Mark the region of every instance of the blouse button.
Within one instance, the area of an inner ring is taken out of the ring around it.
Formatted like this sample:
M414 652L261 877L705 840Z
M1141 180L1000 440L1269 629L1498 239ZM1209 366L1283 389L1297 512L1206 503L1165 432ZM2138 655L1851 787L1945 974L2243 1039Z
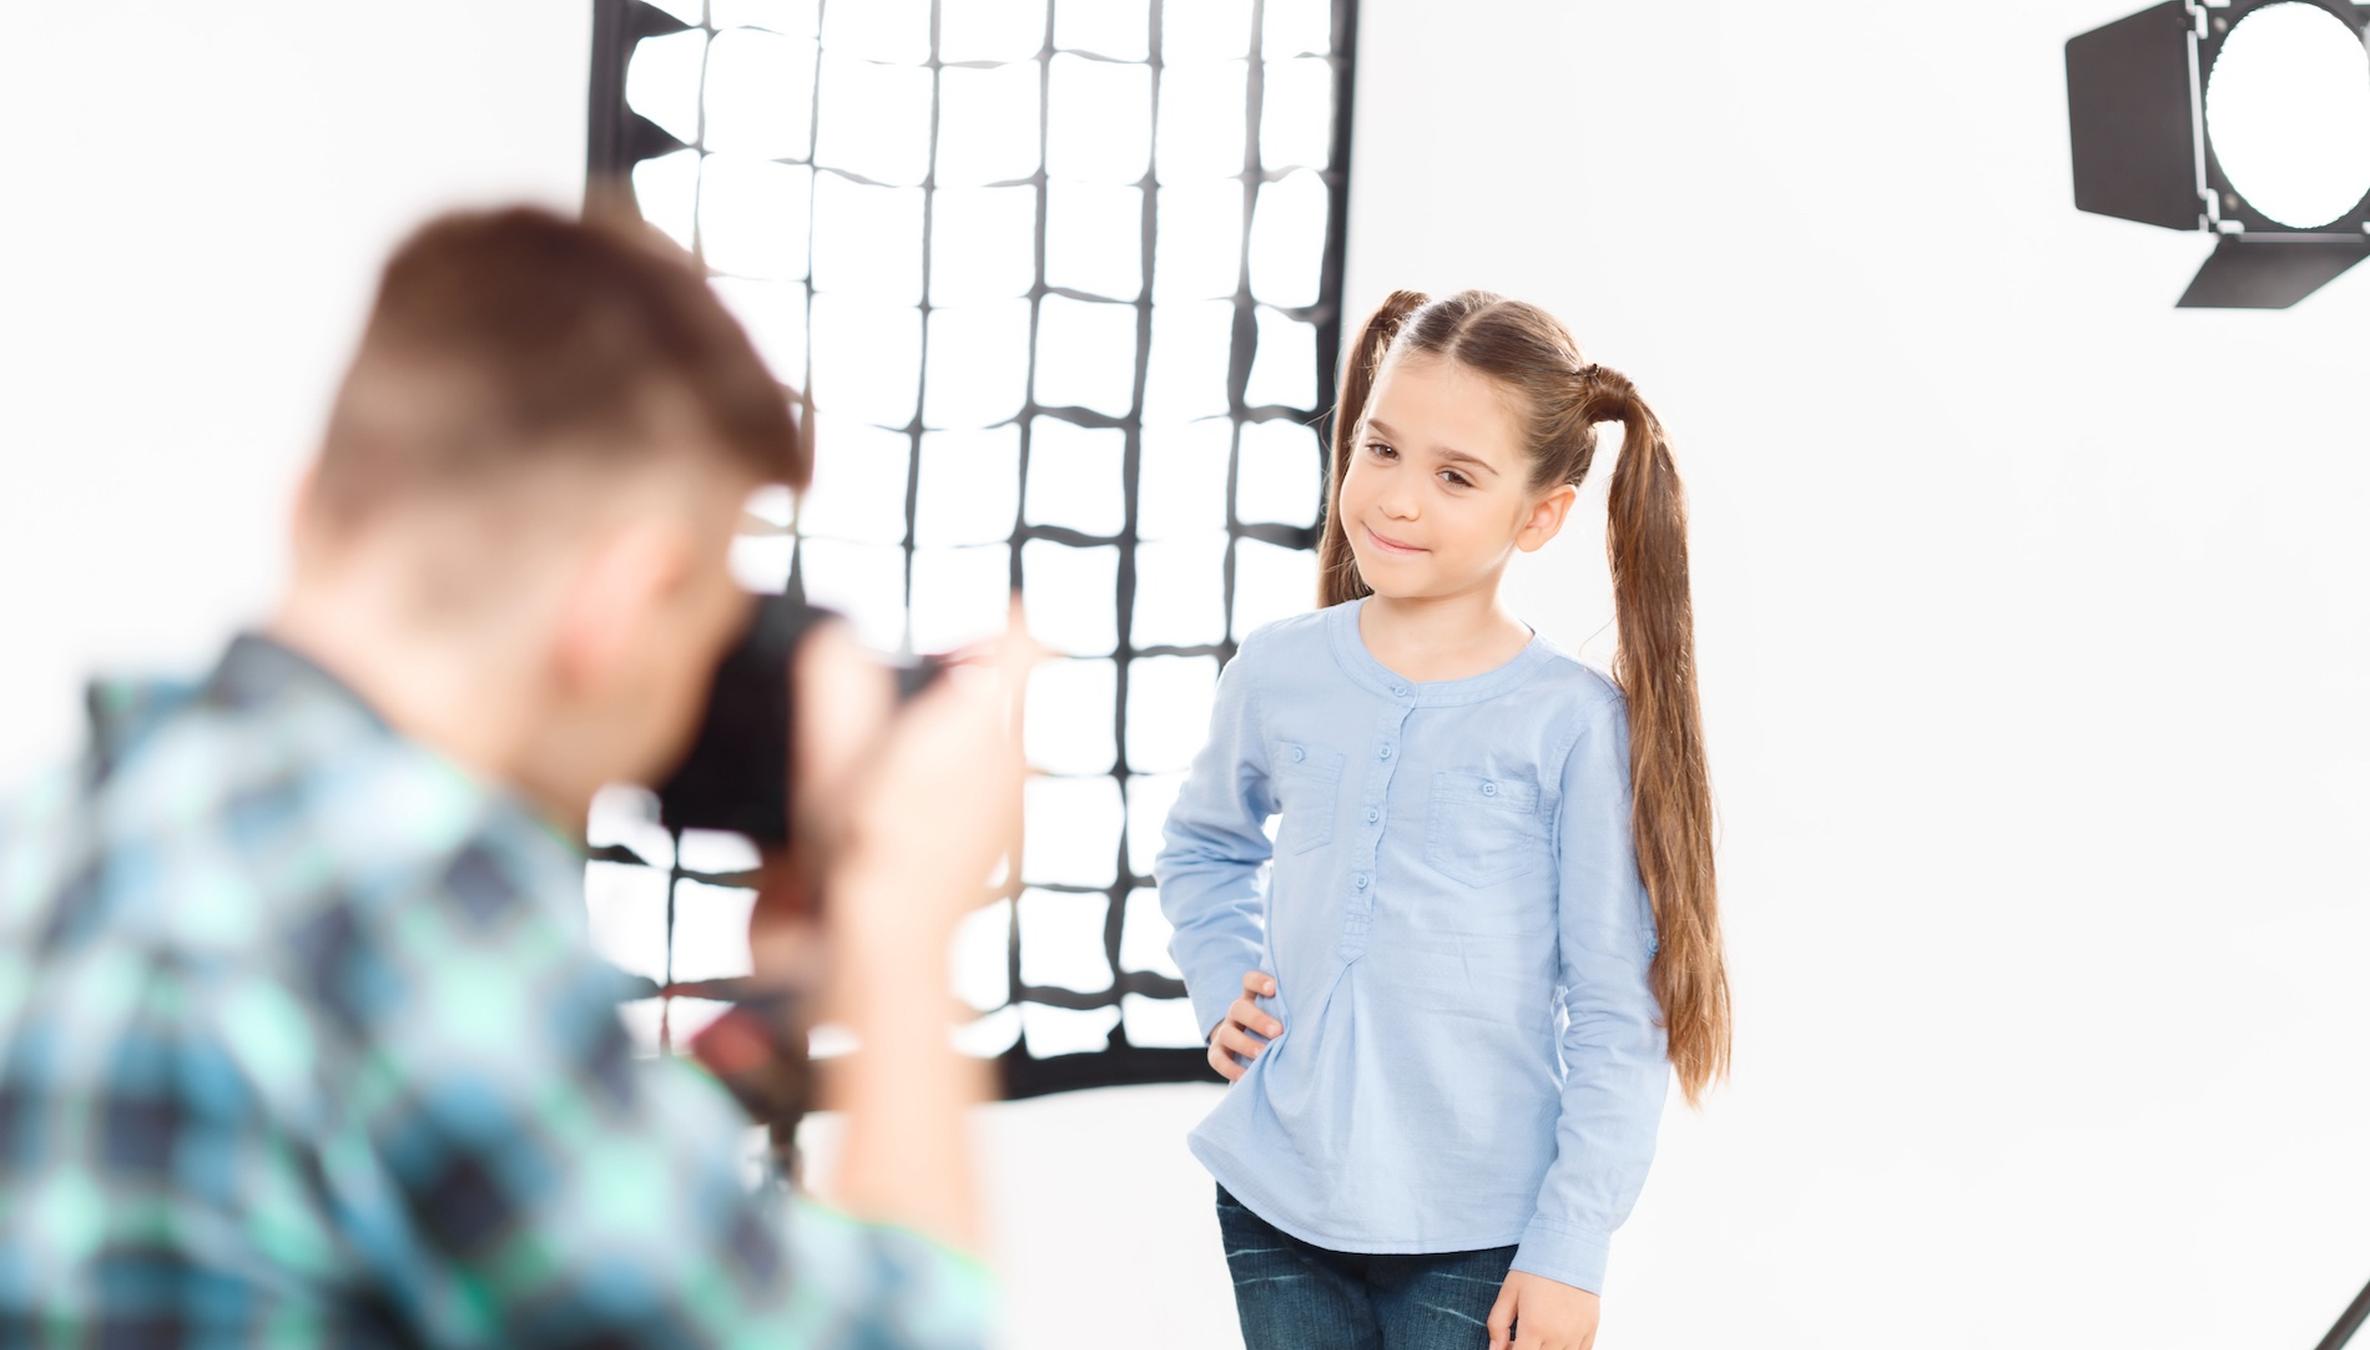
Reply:
M1494 782L1489 782L1485 781L1481 786L1481 791L1484 796L1495 796L1497 792L1497 788Z
M1380 749L1379 755L1381 759L1386 760L1390 758L1391 753L1391 749L1388 744L1384 744Z
M1368 823L1376 823L1379 819L1379 811L1373 808L1369 808L1366 813L1366 819Z
M1304 748L1295 745L1292 750L1292 756L1295 762L1301 762L1306 760L1306 752Z
M1368 886L1369 879L1366 874L1361 873L1356 876L1355 881L1356 888L1362 891Z

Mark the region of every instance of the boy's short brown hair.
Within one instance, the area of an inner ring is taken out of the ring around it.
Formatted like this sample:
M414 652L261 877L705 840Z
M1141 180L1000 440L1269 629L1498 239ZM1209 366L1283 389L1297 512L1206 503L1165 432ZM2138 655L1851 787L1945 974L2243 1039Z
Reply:
M640 464L661 456L715 456L759 480L803 487L811 474L811 452L787 389L775 379L692 259L641 223L606 207L576 221L535 207L442 215L412 234L387 263L356 356L335 401L314 484L318 501L340 519L358 519L382 503L420 493L477 487L519 468L574 458L590 466Z

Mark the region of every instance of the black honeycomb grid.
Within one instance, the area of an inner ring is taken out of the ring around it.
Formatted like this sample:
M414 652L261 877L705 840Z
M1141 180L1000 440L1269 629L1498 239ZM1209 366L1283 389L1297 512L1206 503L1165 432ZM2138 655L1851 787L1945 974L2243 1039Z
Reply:
M1042 37L1034 54L996 63L939 60L944 7L966 0L929 0L930 156L922 182L922 299L921 324L929 332L933 208L937 195L939 100L945 70L1034 61L1038 68L1038 153L1032 174L987 186L1034 189L1034 281L1027 291L1030 342L1025 400L1016 415L1023 503L1032 443L1042 419L1121 434L1124 519L1117 531L1098 533L1031 520L1024 504L1009 535L1010 585L1026 594L1025 545L1116 550L1116 692L1112 706L1115 761L1108 770L1129 810L1128 672L1135 661L1166 657L1230 658L1241 635L1237 563L1244 541L1314 554L1318 525L1243 520L1238 510L1244 428L1281 419L1312 427L1321 419L1342 339L1341 298L1357 9L1355 0L1318 0L1331 30L1325 52L1287 53L1301 61L1320 56L1330 67L1329 149L1322 166L1267 166L1262 161L1265 72L1278 53L1264 42L1270 0L1249 0L1243 163L1243 217L1226 376L1227 454L1207 472L1225 477L1224 639L1210 643L1134 645L1131 632L1136 607L1146 392L1154 340L1156 247L1161 196L1157 154L1150 154L1141 180L1140 291L1130 300L1047 285L1047 141L1054 118L1052 78L1056 53L1100 61L1117 59L1056 46L1063 0L1042 5ZM1110 884L1080 885L1025 877L1016 859L1001 904L1014 907L1004 957L1010 1004L1087 1011L1118 1007L1125 996L1182 1001L1185 990L1173 975L1125 968L1120 952L1129 896L1153 883L1132 868L1124 823ZM636 165L691 150L707 153L706 98L697 132L686 139L629 106L627 75L642 43L726 30L716 19L720 5L596 0L589 112L588 169L591 183L632 182ZM1132 305L1135 321L1133 388L1128 412L1039 404L1039 319L1047 298ZM1133 1044L1121 1019L1100 1049L1038 1057L1018 1033L996 1058L1007 1099L1108 1085L1215 1079L1199 1046ZM1327 208L1314 304L1279 306L1254 298L1250 251L1260 187L1313 171L1323 183ZM1114 977L1107 988L1089 991L1024 981L1017 896L1024 884L1030 890L1104 897L1102 944ZM1313 406L1249 402L1263 311L1314 327ZM912 606L930 369L925 351L914 410L904 425L880 428L905 439L903 582L906 609ZM826 7L858 0L815 0L787 8L811 18L817 68L803 154L777 161L870 187L875 180L816 159L818 139L832 112L825 88ZM686 883L731 884L740 878L685 869L678 854L667 872L665 975L673 980L677 901ZM1162 89L1164 6L1195 0L1146 0L1146 57L1123 63L1149 66L1155 128ZM806 239L807 318L812 332L815 203L822 193L809 189ZM809 589L808 550L799 542L781 584L796 595ZM783 372L801 392L814 390L813 343L808 342L803 372ZM631 850L613 844L595 854L601 862L644 862ZM1323 439L1310 436L1316 481L1323 482ZM693 213L689 246L700 252L700 213ZM826 437L831 417L828 388L823 393Z

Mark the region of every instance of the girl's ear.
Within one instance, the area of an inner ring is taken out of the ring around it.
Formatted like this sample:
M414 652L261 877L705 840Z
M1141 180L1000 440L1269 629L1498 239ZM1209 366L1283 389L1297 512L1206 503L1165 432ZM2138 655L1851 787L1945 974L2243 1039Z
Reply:
M1560 484L1547 492L1529 507L1519 527L1514 542L1522 552L1533 552L1554 538L1560 531L1577 497L1577 488L1569 484Z

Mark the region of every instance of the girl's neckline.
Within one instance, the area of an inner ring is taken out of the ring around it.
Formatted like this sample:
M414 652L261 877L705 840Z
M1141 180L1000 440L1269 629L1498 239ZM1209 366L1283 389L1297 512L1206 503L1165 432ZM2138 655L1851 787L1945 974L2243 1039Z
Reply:
M1531 625L1531 640L1509 660L1495 668L1470 676L1444 681L1412 681L1389 668L1373 655L1360 632L1360 615L1369 597L1360 597L1333 607L1325 613L1336 658L1352 678L1376 694L1424 707L1474 702L1503 692L1527 680L1556 649Z

